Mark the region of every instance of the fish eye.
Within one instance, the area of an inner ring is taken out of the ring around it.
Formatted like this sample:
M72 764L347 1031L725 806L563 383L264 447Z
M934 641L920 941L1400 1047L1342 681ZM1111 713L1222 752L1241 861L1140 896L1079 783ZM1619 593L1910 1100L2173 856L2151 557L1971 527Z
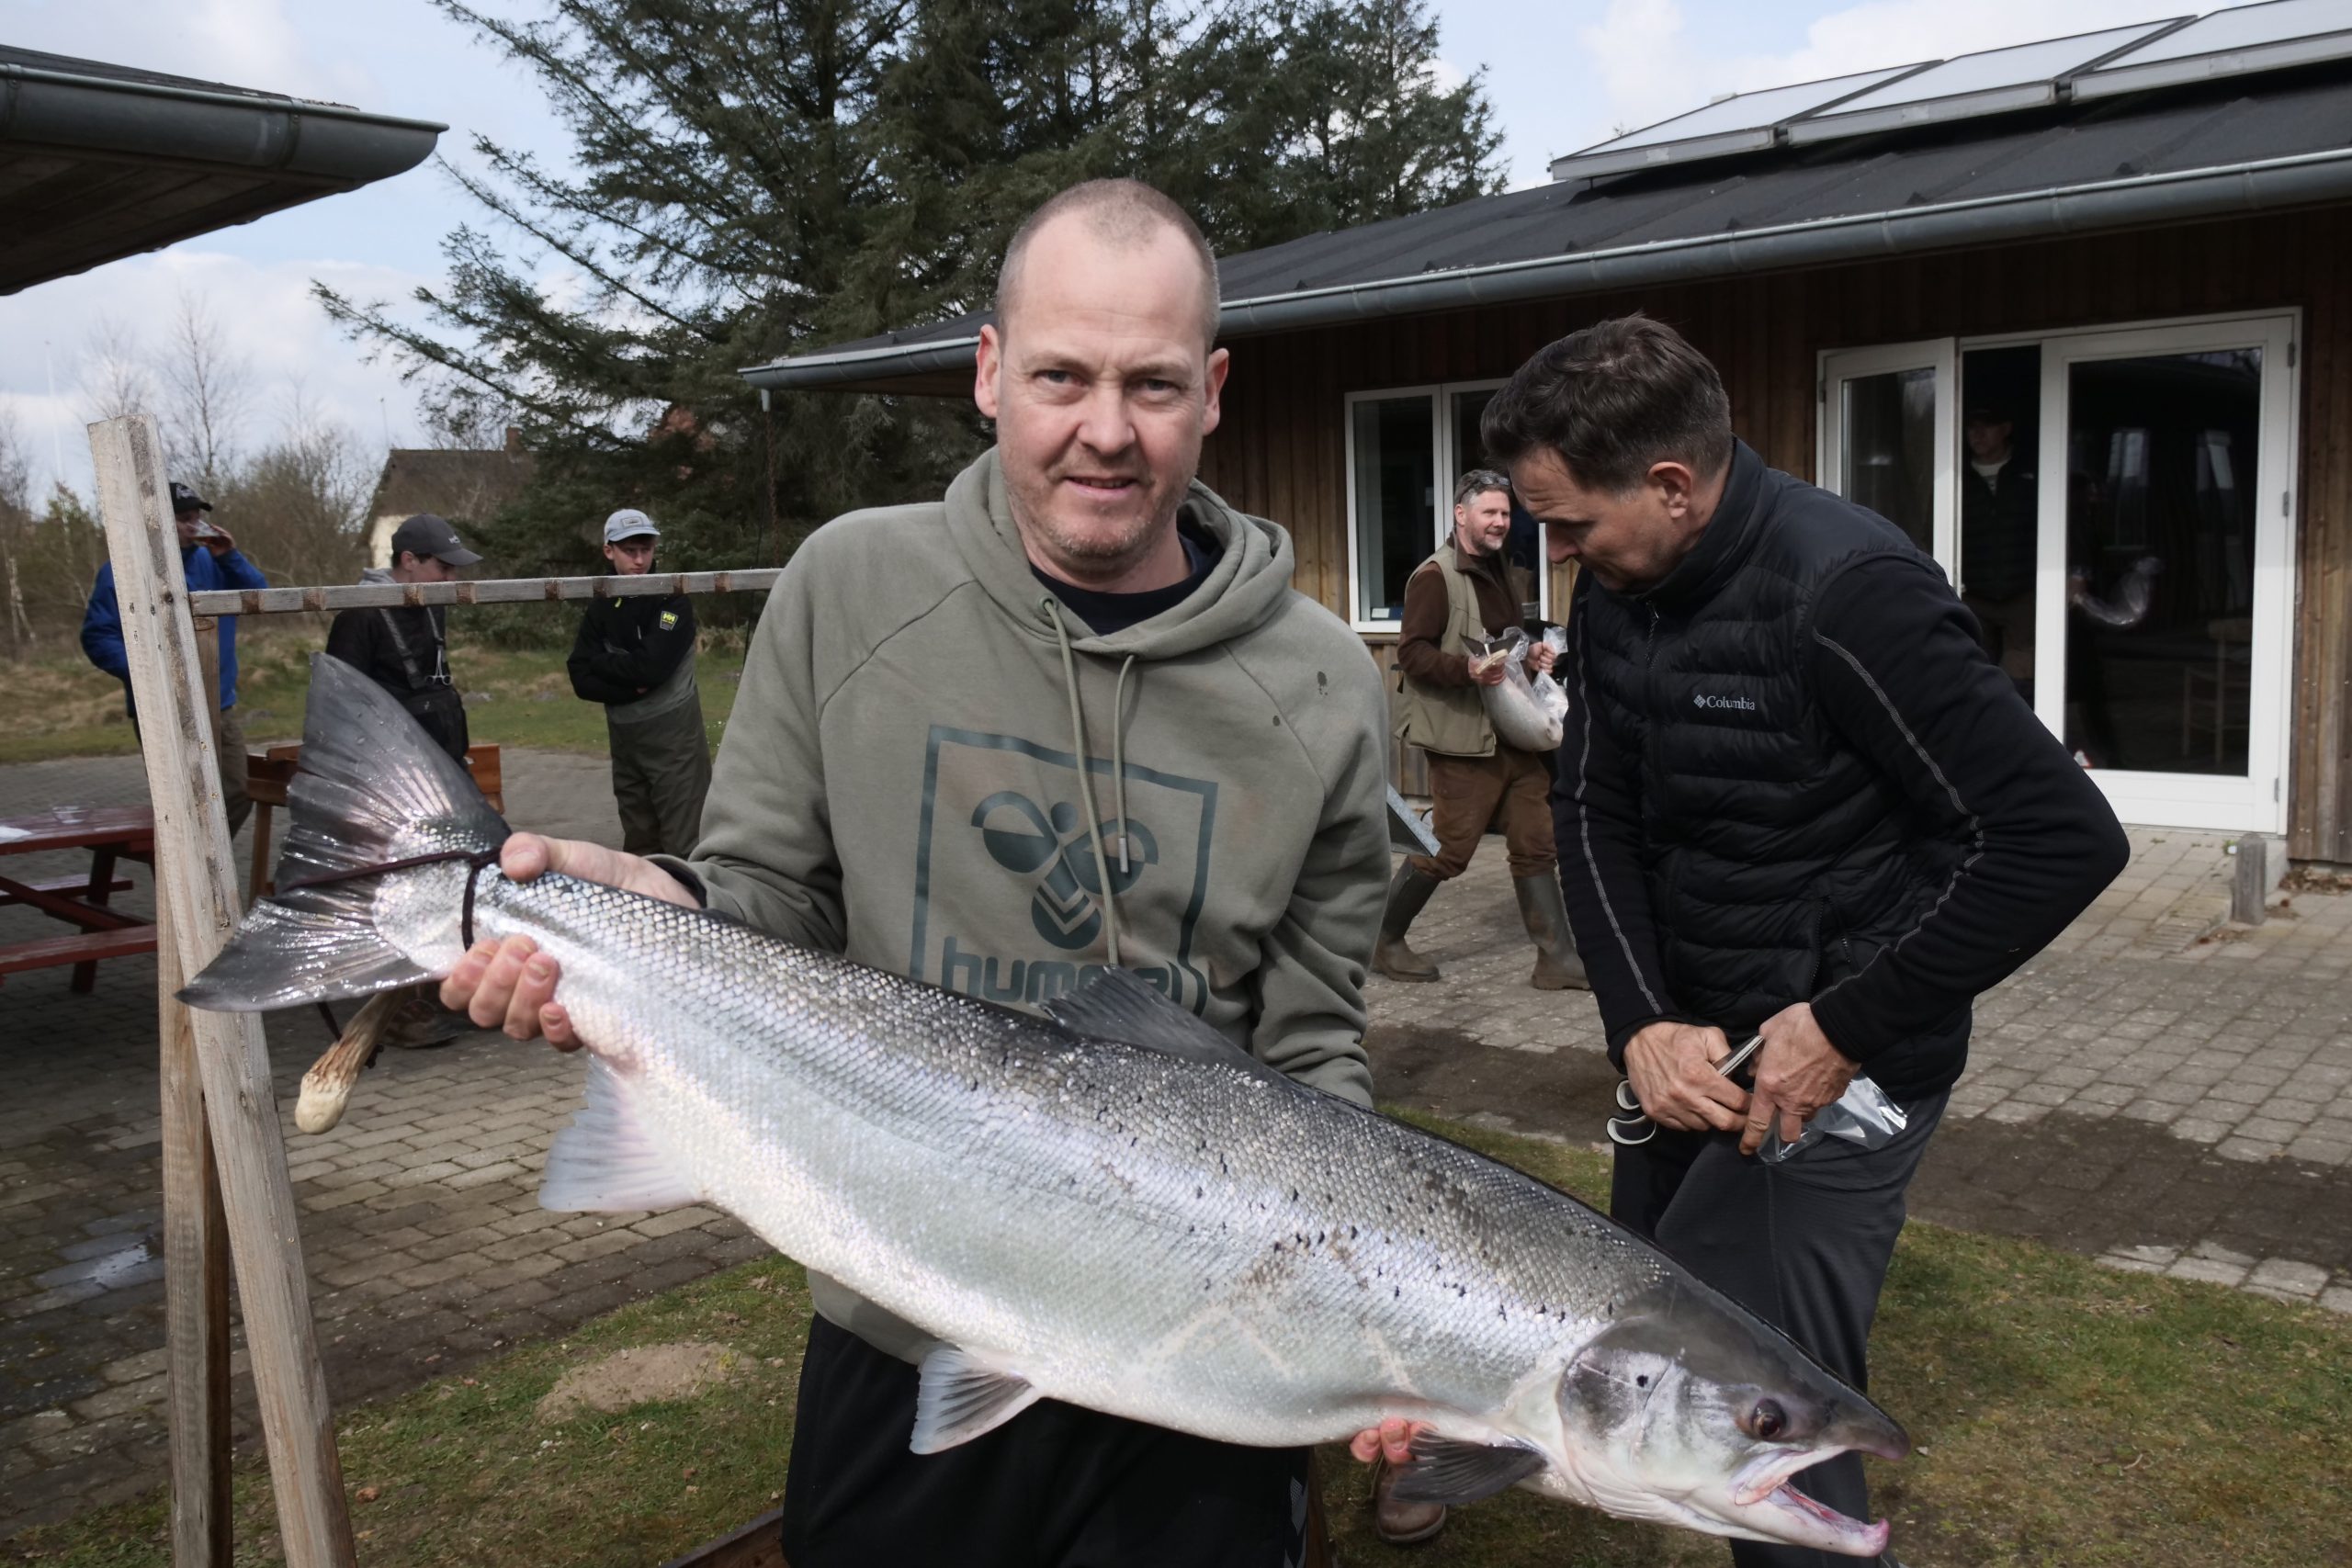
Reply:
M1739 1425L1750 1436L1761 1441L1777 1440L1788 1427L1787 1413L1778 1401L1769 1396L1758 1400Z

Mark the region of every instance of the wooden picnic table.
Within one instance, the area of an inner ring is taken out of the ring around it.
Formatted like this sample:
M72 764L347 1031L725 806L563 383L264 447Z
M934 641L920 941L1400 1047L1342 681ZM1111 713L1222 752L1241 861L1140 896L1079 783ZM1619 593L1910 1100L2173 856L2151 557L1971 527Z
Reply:
M288 805L288 791L299 771L300 744L284 743L248 752L247 793L254 807L251 847L249 897L255 900L274 892L272 849L274 810ZM501 753L496 744L477 744L469 748L465 766L494 810L504 812Z
M151 922L109 907L110 895L131 887L130 878L117 875L118 862L130 859L153 863L154 817L149 807L85 807L63 806L24 817L0 819L0 856L88 848L92 854L87 874L32 881L0 874L0 907L23 904L77 927L75 933L0 944L0 978L11 973L73 964L72 990L85 994L93 990L98 961L155 951L157 928Z

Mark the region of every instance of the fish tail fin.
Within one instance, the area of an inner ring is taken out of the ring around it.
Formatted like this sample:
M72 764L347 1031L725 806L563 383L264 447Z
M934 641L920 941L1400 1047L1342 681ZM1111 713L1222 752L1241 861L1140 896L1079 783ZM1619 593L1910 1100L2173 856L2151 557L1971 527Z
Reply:
M277 871L277 893L256 903L218 956L177 994L185 1003L217 1010L254 1011L360 996L436 977L384 937L375 925L374 904L386 867L424 855L492 857L511 829L488 804L463 766L446 753L389 693L349 665L324 653L313 656L300 773L288 791L290 827Z

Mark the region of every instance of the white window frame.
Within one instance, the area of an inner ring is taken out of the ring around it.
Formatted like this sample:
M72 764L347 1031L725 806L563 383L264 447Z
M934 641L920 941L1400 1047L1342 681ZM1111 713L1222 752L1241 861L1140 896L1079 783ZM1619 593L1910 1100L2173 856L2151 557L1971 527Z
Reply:
M1416 397L1427 398L1431 411L1430 434L1434 495L1447 494L1444 479L1448 468L1444 443L1448 402L1440 383L1348 392L1343 400L1344 470L1346 478L1344 530L1347 542L1347 603L1351 626L1359 632L1396 632L1397 620L1367 620L1364 615L1360 567L1359 516L1357 502L1354 410L1360 402L1395 400ZM1438 540L1433 537L1429 547L1433 551Z
M2301 307L2157 318L2110 325L1966 336L1822 350L1817 355L1817 476L1825 490L1838 486L1841 402L1829 397L1836 378L1938 364L1945 429L1939 432L1938 559L1959 586L1957 446L1963 418L1958 377L1963 355L1974 350L2026 346L2041 348L2041 515L2063 518L2065 502L2067 366L2083 360L2157 356L2259 344L2263 349L2262 424L2256 477L2255 626L2278 632L2257 639L2249 672L2248 773L2239 777L2093 769L2091 775L2124 821L2149 826L2284 833L2288 818L2293 665L2297 642L2300 434ZM2064 525L2040 533L2036 578L2036 646L2050 650L2065 647ZM2036 714L2052 735L2064 737L2065 661L2060 657L2035 682ZM1940 456L1949 442L1955 457L1948 484Z
M1363 615L1357 511L1354 408L1359 402L1427 398L1433 411L1431 428L1434 484L1428 550L1434 551L1452 533L1452 493L1462 474L1453 461L1460 437L1454 403L1458 394L1497 389L1506 384L1507 377L1358 390L1343 396L1345 495L1344 532L1347 543L1347 612L1351 628L1363 634L1396 633L1399 623L1395 620L1367 620ZM1551 609L1550 573L1542 563L1536 571L1539 614L1549 616Z
M2263 351L2258 451L2252 488L2255 523L2253 624L2256 638L2249 649L2248 773L2244 776L2093 769L2091 775L2123 820L2183 828L2285 832L2295 625L2295 541L2299 527L2295 478L2299 468L2296 344L2301 335L2299 313L2278 310L2187 323L2165 322L2064 334L2043 341L2041 407L2065 412L2071 366L2088 361L2152 357L2257 346ZM2064 524L2041 529L2037 570L2036 647L2062 649L2066 628ZM2038 504L2043 516L2065 516L2068 421L2045 415L2041 422ZM2060 659L2036 679L2036 713L2055 734L2064 735L2067 660Z
M1951 337L1830 351L1821 353L1816 384L1819 411L1817 467L1825 488L1836 491L1843 473L1843 387L1847 381L1908 370L1930 369L1935 376L1938 417L1933 437L1934 499L1931 524L1932 553L1952 582L1959 582L1957 541L1959 420L1947 416L1957 393L1957 345Z

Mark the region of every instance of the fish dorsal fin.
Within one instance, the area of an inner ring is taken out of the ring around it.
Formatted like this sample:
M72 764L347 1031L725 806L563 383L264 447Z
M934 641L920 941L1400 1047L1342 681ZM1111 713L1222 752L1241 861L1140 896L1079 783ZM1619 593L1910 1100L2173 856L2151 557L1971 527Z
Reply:
M919 1455L939 1452L977 1438L1009 1421L1040 1398L1039 1391L1020 1376L988 1365L959 1347L941 1344L922 1361L911 1450Z
M1398 1469L1391 1495L1399 1502L1464 1505L1496 1495L1543 1471L1550 1461L1536 1449L1515 1444L1496 1446L1453 1440L1424 1433L1414 1441L1412 1458Z
M1161 1052L1206 1065L1267 1072L1262 1065L1200 1018L1171 1002L1147 981L1126 969L1106 968L1092 972L1075 990L1043 1004L1047 1016L1075 1033Z
M585 1102L572 1122L558 1133L549 1148L540 1196L541 1207L555 1212L611 1213L672 1209L696 1202L704 1196L695 1182L651 1136L627 1081L603 1059L589 1058Z

